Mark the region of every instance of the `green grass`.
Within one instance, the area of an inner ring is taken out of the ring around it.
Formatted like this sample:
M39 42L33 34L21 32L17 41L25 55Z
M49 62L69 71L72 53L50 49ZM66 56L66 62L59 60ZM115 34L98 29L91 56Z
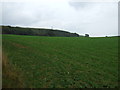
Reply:
M8 58L9 63L19 70L23 75L24 77L20 79L24 79L24 87L39 88L82 88L86 87L90 88L97 87L101 88L102 87L113 87L113 88L118 86L118 37L91 38L83 37L47 37L33 36L7 35L3 35L3 40L2 42L3 46L3 50ZM3 78L3 82L8 80ZM5 84L4 82L3 85Z

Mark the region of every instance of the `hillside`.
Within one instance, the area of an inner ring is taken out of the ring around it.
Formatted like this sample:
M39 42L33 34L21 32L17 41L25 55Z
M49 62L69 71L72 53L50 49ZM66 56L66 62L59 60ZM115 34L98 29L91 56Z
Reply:
M50 36L65 37L79 37L80 35L76 33L71 33L66 31L60 30L47 29L41 28L28 28L18 27L6 26L2 26L2 34L10 34L21 35L25 35L40 36Z

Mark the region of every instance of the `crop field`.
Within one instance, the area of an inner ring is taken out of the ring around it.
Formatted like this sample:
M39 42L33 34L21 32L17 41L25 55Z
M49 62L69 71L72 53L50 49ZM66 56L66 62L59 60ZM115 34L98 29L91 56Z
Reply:
M94 88L94 87L98 88L111 87L111 88L118 87L118 37L93 37L95 38L89 37L52 37L36 36L14 35L3 35L2 37L3 61L3 87L12 87L33 88L86 88Z

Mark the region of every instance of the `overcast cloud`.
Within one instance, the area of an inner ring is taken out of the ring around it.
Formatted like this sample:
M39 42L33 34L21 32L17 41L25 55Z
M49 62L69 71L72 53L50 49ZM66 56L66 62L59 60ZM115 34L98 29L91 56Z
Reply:
M91 35L89 36L104 36L109 35L107 36L114 35L118 35L118 3L116 2L101 2L103 3L95 2L73 2L69 0L59 1L61 0L52 0L47 0L47 2L40 0L38 4L38 2L6 2L2 3L2 16L3 14L2 21L2 25L22 26L31 27L40 27L49 28L53 27L55 29L61 29L75 33L73 32L75 32L81 35L83 35L87 33Z

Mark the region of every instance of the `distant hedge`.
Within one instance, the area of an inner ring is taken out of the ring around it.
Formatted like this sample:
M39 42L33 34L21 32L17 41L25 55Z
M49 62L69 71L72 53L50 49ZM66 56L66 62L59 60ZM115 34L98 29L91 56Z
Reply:
M58 30L49 29L39 28L28 28L18 27L6 26L2 26L2 34L9 34L22 35L26 35L41 36L52 36L67 37L79 37L80 35L76 33L71 33L66 31Z

